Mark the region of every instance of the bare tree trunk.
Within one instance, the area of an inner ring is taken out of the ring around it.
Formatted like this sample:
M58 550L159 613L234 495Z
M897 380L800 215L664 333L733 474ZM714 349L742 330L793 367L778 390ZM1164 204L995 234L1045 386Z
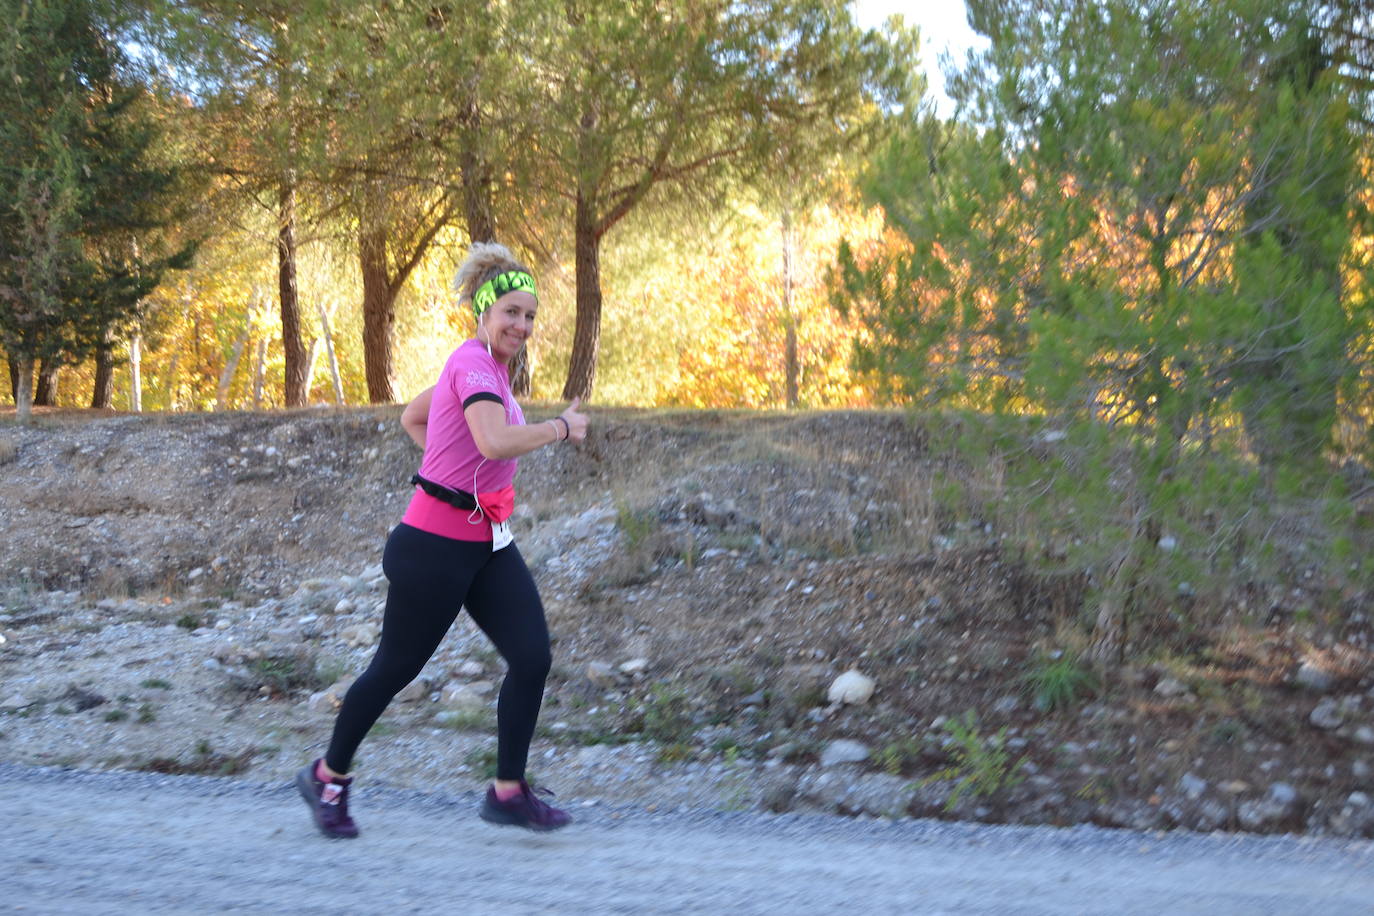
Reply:
M40 363L37 385L33 400L34 406L55 407L59 391L59 372L62 364L56 359L45 359Z
M254 370L253 399L254 410L261 410L263 395L266 373L265 363L268 343L265 335L258 340L256 354L256 362Z
M464 214L469 237L472 242L488 242L496 240L496 230L491 196L492 190L490 168L472 149L465 147L460 156L460 164L463 187Z
M587 401L593 390L599 347L599 338L602 297L599 275L599 248L600 238L597 234L590 207L579 193L575 217L575 246L576 318L573 344L568 373L562 397L567 401L577 397Z
M91 409L108 410L112 408L114 388L114 336L107 330L105 339L96 351L95 371L92 394Z
M395 318L394 308L396 292L389 280L385 242L385 229L366 228L359 235L359 256L363 283L364 345L365 373L370 403L394 403L396 399L394 368L392 358Z
M235 342L230 357L220 375L217 387L216 411L222 411L227 409L230 389L244 350L250 335L251 320Z
M142 340L140 332L136 331L129 341L130 359L130 409L134 412L142 412L142 407L141 353L142 349Z
M166 383L166 397L169 411L176 412L179 408L178 396L179 392L177 378L181 353L175 351L168 372Z
M307 398L305 352L301 337L301 321L298 294L296 266L296 247L294 235L296 199L293 179L288 175L280 190L280 224L277 244L279 265L278 279L284 356L284 397L287 408L304 406Z
M31 357L24 356L12 357L17 369L17 378L15 388L15 398L17 418L19 422L24 423L28 422L32 416L33 396L33 361Z
M17 404L18 400L19 372L17 361L12 354L6 352L6 356L9 373L12 400Z
M790 211L784 206L781 220L782 236L782 266L783 270L782 301L785 335L785 396L787 409L796 409L799 404L799 374L796 318L793 306L793 289L794 285L793 266L794 239Z
M336 405L341 406L345 403L341 378L335 351L332 342L332 332L330 320L337 303L327 313L322 304L319 307L323 341L325 345L327 358L330 369L335 393Z
M322 341L320 336L312 337L312 339L306 350L304 388L307 402L309 402L311 393L313 389L313 379L317 365Z

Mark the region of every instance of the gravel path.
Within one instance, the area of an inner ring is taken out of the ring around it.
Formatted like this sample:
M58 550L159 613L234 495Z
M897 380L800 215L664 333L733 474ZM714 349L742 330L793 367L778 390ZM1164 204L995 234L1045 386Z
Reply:
M923 821L894 823L811 816L776 816L689 811L670 814L604 806L574 807L578 823L554 835L538 835L484 824L475 817L476 797L439 796L375 787L355 798L354 809L364 833L358 841L328 841L318 836L294 790L286 787L205 778L52 770L0 764L0 872L4 877L1 906L32 913L262 912L267 913L828 913L1311 913L1329 916L1370 912L1374 895L1374 843L1277 837L980 826Z

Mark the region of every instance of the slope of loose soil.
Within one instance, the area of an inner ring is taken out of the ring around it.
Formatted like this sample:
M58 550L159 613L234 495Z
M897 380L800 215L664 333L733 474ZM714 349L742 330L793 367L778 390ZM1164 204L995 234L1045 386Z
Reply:
M1024 564L989 525L951 515L931 495L931 477L944 458L929 453L924 433L898 414L600 411L582 448L548 448L522 461L517 539L541 586L555 639L555 667L535 759L561 767L580 792L651 798L650 786L683 803L949 816L1034 823L1099 823L1373 834L1374 681L1366 616L1349 613L1329 632L1202 610L1198 618L1222 621L1103 676L1060 709L1038 709L1027 681L1086 627L1082 576L1051 576ZM348 631L378 618L375 573L386 531L401 517L418 452L400 431L395 408L160 417L48 413L26 428L0 419L0 701L0 741L0 759L39 763L289 772L308 736L328 729L328 702L304 702L327 683L267 682L263 664L293 652L334 666L344 682L367 662L371 643L354 645ZM469 779L480 780L484 723L436 728L437 702L398 703L368 752L388 780L419 785L454 741L467 749ZM423 677L435 697L462 661L477 662L465 677L496 681L499 667L470 627L457 629ZM858 707L827 703L829 683L851 668L876 680L874 699ZM837 738L862 742L871 753L867 764L820 768L821 753ZM975 714L972 750L961 757L953 723ZM852 797L860 784L899 802L893 812ZM337 612L331 583L349 576L353 608ZM1303 664L1322 675L1315 689L1296 680ZM1320 703L1340 721L1312 722ZM214 736L188 749L187 734Z

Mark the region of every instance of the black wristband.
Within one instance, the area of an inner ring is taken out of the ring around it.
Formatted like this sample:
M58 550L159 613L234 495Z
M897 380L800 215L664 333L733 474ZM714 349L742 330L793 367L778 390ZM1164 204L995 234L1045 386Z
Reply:
M562 438L562 441L566 441L570 436L570 427L566 419L560 415L553 418L557 421L561 421L564 425L565 429L565 434Z

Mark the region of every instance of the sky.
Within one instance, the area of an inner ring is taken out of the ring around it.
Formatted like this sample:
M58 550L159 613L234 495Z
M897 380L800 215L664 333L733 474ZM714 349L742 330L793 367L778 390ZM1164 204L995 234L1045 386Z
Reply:
M928 78L930 93L942 115L949 116L953 107L943 92L944 83L938 61L943 52L949 51L956 61L961 61L969 47L982 44L983 40L967 26L964 0L853 0L852 6L858 23L863 27L872 28L880 26L889 15L900 13L909 25L916 24L921 36L921 57Z

